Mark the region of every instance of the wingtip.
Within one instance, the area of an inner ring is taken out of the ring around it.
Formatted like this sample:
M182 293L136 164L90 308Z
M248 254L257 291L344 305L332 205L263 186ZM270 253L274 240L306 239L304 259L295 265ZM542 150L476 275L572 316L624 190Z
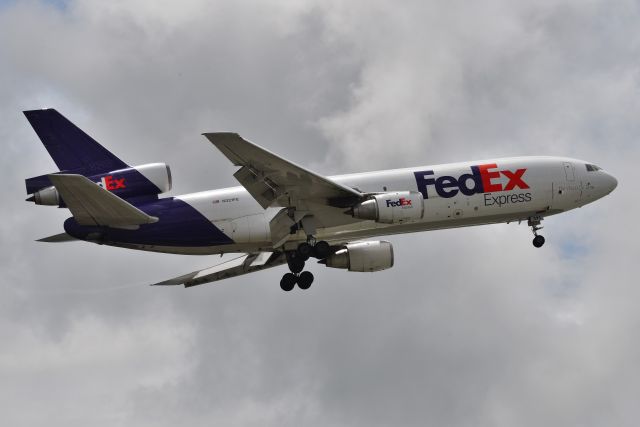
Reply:
M35 242L52 243L59 243L70 242L80 240L66 233L55 234L57 235L48 236L40 239L35 240L37 241Z
M204 136L212 142L217 142L223 140L234 139L241 138L238 132L206 132L201 134Z

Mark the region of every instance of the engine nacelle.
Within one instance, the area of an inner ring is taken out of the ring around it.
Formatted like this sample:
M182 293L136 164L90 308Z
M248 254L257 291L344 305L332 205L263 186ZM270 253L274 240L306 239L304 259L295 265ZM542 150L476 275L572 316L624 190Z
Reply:
M424 200L422 194L418 192L403 191L401 192L391 192L378 194L367 200L353 207L352 216L359 219L372 220L381 223L386 223L390 224L417 221L423 218L424 214Z
M322 261L327 267L346 269L350 271L361 272L371 272L384 270L392 267L394 262L394 256L392 244L386 241L364 241L366 242L348 243L345 248L340 250L329 256L327 259Z
M33 202L38 205L45 205L56 206L60 205L60 197L55 187L51 186L42 189L34 193L32 197L26 200Z
M153 163L123 169L92 176L88 178L104 188L112 192L120 197L125 197L154 196L169 191L172 186L172 180L169 166L164 163Z
M154 196L169 191L172 186L172 180L169 166L164 163L153 163L107 172L100 174L89 176L87 178L120 197L125 198L148 196ZM26 200L32 201L40 205L53 205L57 206L61 205L61 199L55 187L51 186L46 186L35 191L32 197ZM45 174L43 176L34 178L31 180L41 180L46 178L46 182L50 183ZM27 186L29 190L29 184Z

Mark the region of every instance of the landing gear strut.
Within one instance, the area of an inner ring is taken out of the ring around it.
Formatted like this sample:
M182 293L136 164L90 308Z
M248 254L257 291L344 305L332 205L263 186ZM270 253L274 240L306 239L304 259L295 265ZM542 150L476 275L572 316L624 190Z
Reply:
M542 217L530 217L528 220L528 226L530 226L534 235L534 238L532 242L534 247L539 248L543 246L545 242L545 237L536 233L544 227L540 225L541 223Z

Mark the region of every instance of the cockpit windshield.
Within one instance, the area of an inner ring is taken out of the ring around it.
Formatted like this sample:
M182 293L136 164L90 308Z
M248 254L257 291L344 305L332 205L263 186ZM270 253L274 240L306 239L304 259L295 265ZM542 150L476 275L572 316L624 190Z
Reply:
M602 168L593 164L585 164L587 171L591 172L601 170Z

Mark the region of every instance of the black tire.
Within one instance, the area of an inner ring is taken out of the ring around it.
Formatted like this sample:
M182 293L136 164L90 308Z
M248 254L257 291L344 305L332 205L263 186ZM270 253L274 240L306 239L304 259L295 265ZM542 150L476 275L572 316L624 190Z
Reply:
M304 268L305 264L305 261L299 258L293 258L288 261L288 265L291 272L296 274L301 272Z
M533 246L537 248L539 248L543 246L545 242L545 238L541 235L537 235L539 236L535 236L533 240Z
M321 241L317 242L314 248L314 254L316 258L320 259L324 259L328 257L331 253L331 248L329 244L325 241Z
M303 242L298 246L297 250L297 254L305 260L309 259L313 252L313 247L309 244L305 242Z
M294 274L290 273L286 273L282 278L280 282L280 286L282 290L288 292L292 290L294 288L297 281L297 277Z
M300 289L308 289L314 281L314 277L312 273L307 271L303 271L298 277L298 285Z

